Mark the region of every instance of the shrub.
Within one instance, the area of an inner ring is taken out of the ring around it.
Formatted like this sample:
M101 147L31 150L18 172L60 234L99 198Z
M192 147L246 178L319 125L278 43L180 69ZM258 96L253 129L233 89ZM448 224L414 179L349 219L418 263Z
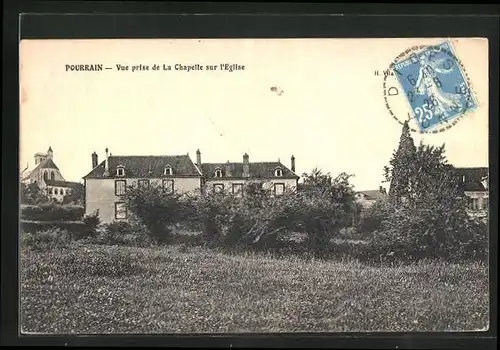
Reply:
M388 202L381 200L375 203L369 207L361 209L359 219L356 223L356 231L361 234L367 238L371 237L371 233L380 230L384 221L388 218L391 213L392 209Z
M378 252L380 257L405 260L416 260L437 258L450 261L479 260L486 258L488 245L488 228L486 224L477 220L469 218L465 212L459 208L453 211L448 210L445 205L436 204L433 208L422 205L416 208L409 203L403 203L394 208L392 213L383 224L381 229L374 233L372 244L373 249Z
M20 226L21 232L25 232L32 233L40 231L44 231L50 229L56 229L65 230L70 233L82 232L84 226L83 222L76 221L74 222L54 221L50 222L46 221L21 221Z
M35 232L22 232L20 236L20 241L21 247L26 248L36 251L44 251L53 249L58 248L63 248L68 246L71 241L71 237L68 231L62 229L56 228L51 228Z
M137 246L148 246L154 243L145 226L137 222L116 221L108 224L103 224L99 232L94 241L99 244L114 245Z
M81 227L81 230L74 232L74 238L79 239L96 236L97 232L97 229L101 221L99 216L99 212L98 210L94 212L94 213L86 215L83 219L83 223Z
M164 188L160 184L152 183L148 187L130 186L127 191L124 197L127 203L129 209L136 218L138 220L147 227L148 231L154 240L161 242L168 242L171 235L171 230L170 226L175 223L180 221L184 207L182 205L180 201L181 196L178 192L170 193L166 193Z
M25 205L21 206L21 220L34 221L78 221L82 219L84 215L84 209L82 206L70 205L62 205L55 203L46 203L48 204L32 205Z

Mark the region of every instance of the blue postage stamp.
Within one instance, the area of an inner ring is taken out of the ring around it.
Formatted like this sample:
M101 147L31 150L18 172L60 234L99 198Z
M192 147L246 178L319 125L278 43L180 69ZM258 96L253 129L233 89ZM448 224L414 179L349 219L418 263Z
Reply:
M394 63L392 67L394 73L402 87L413 112L414 117L422 132L447 122L477 108L477 102L462 69L461 65L454 53L450 42L445 42L438 45L430 46L419 52L415 52L405 59Z

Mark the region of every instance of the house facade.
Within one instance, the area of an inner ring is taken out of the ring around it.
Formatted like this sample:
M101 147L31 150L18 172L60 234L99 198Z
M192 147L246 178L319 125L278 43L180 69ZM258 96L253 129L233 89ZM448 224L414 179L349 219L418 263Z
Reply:
M81 186L80 184L73 182L66 181L57 165L54 163L54 152L50 146L46 153L39 152L34 155L34 165L32 169L27 165L25 169L21 171L21 183L28 184L36 183L46 196L56 201L61 202L65 196L70 194L77 186Z
M243 157L243 162L207 163L201 163L201 151L197 151L196 165L188 155L160 156L111 156L106 148L106 159L99 164L98 155L94 152L92 156L92 170L84 177L85 197L85 214L90 214L98 211L102 222L107 223L119 220L126 220L130 218L123 196L128 186L148 186L154 183L160 185L170 192L198 194L209 193L213 191L225 191L238 195L242 194L243 185L249 181L261 181L264 187L271 189L276 195L280 195L286 190L295 188L299 178L294 172L295 160L292 155L292 171L280 162L250 162L247 153Z
M487 167L460 167L454 169L455 174L458 178L461 188L466 196L468 197L468 211L471 216L478 217L487 217L489 209L489 171Z
M197 152L197 166L202 170L204 189L208 192L228 192L237 195L241 195L245 184L250 181L261 182L263 187L276 195L280 195L289 190L294 190L297 186L299 176L295 174L295 159L293 155L291 158L291 167L289 168L279 161L273 162L250 162L249 156L246 152L242 158L242 162L208 163L202 163L199 149Z
M85 214L91 214L98 210L102 222L111 222L117 220L127 220L129 216L123 197L128 186L149 186L153 183L164 187L167 191L183 193L199 193L202 185L202 174L188 155L156 156L110 156L106 148L106 159L98 164L98 155L94 152L92 156L92 171L84 177L85 197Z

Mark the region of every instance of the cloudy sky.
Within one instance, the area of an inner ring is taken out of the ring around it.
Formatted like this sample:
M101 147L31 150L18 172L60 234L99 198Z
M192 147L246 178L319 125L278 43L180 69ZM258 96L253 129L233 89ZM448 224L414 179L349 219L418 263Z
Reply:
M113 155L136 155L189 154L195 161L195 151L200 148L204 162L241 161L243 153L248 152L251 161L280 161L289 166L292 153L296 158L296 171L302 173L318 167L335 175L341 172L354 174L352 181L358 190L378 188L382 180L382 169L388 162L400 136L401 127L389 114L384 102L382 73L398 54L414 45L441 43L444 39L312 39L138 40L25 40L21 42L20 61L21 67L20 168L33 167L33 154L53 148L55 161L68 181L80 181L91 169L91 153L96 151L102 161L107 146ZM413 134L415 140L437 145L445 143L449 161L458 166L488 166L488 86L487 41L483 39L453 39L456 54L466 70L479 103L478 110L465 116L447 132L430 135ZM66 71L66 65L101 64L112 69L100 71ZM402 119L409 110L401 94L391 107ZM175 70L175 64L204 66L204 70L187 72ZM235 64L244 66L244 70L230 71L220 69L220 64ZM148 65L150 70L130 71L138 64ZM129 65L129 71L117 71L116 64ZM205 65L218 65L217 71L206 71ZM398 86L393 77L388 77L388 84ZM163 70L163 65L171 65L172 71ZM159 64L160 70L152 71L153 64Z

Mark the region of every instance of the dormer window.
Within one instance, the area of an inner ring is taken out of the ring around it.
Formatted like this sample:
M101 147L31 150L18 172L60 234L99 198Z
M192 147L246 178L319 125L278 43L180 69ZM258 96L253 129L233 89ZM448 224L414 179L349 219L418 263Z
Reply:
M280 168L276 168L278 169L275 169L274 175L277 177L282 177L283 175L283 170Z
M216 171L215 169L215 177L220 178L222 177L222 171L221 169L217 169Z
M165 166L164 171L164 175L173 175L173 171L171 166L170 165L166 165L168 166Z
M125 168L122 166L118 166L116 171L116 175L121 177L124 176L125 176Z

